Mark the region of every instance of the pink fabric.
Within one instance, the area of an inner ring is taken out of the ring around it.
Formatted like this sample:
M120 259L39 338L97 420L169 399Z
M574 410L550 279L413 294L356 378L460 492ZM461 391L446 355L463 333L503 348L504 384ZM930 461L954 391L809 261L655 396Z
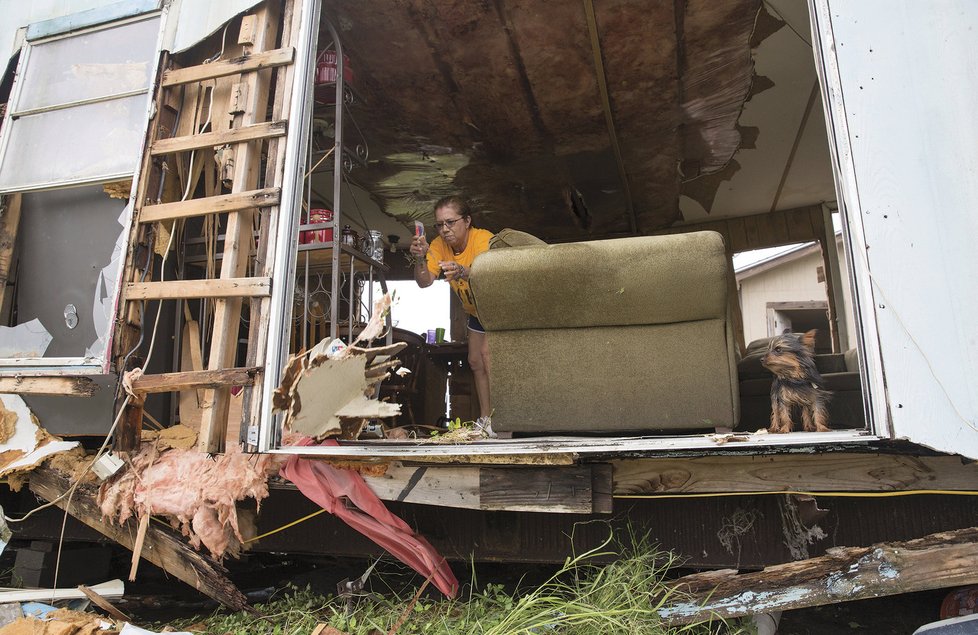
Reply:
M324 462L294 456L289 458L282 468L280 474L295 484L304 495L386 550L426 578L431 578L433 584L448 597L455 597L458 590L458 583L446 560L422 537L415 534L409 525L389 511L355 470L336 468ZM311 445L313 440L306 440L300 445ZM322 444L335 444L335 441L327 441Z

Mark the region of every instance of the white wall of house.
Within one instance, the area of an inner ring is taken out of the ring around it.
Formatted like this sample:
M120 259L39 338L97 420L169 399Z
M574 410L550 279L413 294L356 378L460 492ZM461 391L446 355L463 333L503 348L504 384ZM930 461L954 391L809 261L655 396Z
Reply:
M741 305L744 321L745 339L747 343L768 336L767 305L772 302L827 301L826 284L818 281L817 268L824 264L819 250L816 246L803 255L792 253L737 273ZM850 335L856 332L851 308L852 300L846 258L839 243L840 266L842 270L846 320ZM851 339L850 347L855 346L855 340Z

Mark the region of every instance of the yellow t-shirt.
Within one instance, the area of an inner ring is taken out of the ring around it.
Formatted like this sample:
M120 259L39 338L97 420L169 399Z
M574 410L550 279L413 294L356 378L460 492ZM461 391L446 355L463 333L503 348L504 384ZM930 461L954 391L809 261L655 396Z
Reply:
M427 268L436 278L441 272L438 262L449 261L460 264L468 270L471 266L475 257L489 249L489 241L493 234L488 230L470 227L466 247L461 254L455 255L452 249L441 236L436 237L430 244L427 256ZM473 316L477 316L476 308L469 286L468 279L451 281L450 285L461 301L465 312Z

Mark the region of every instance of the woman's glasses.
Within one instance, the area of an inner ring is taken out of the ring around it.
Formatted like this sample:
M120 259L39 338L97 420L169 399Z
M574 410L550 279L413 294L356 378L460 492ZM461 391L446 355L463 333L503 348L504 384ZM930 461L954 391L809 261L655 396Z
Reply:
M459 218L448 220L441 222L434 222L434 228L439 232L444 228L451 229L454 224L463 219L460 216Z

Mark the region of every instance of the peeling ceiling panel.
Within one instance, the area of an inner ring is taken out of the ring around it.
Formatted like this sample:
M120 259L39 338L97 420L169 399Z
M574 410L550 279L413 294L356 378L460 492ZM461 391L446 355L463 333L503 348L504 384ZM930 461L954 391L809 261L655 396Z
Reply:
M597 39L591 39L584 4L512 0L408 0L379 6L350 0L325 0L324 15L338 26L362 102L351 110L370 145L371 163L354 175L390 215L429 216L431 204L445 193L460 193L472 199L484 225L493 230L509 227L528 230L549 240L570 240L630 233L629 200L612 147L593 53L600 52L608 91L608 108L613 118L639 232L647 233L679 221L680 165L688 158L712 171L726 164L740 143L736 123L752 80L750 37L761 0L736 0L718 8L702 0L653 3L625 0L594 2ZM426 149L436 146L451 168L444 170Z
M171 18L170 25L175 25L172 36L168 35L163 47L172 52L179 52L189 48L223 27L225 23L240 13L244 12L259 4L261 0L210 0L203 2L196 0L176 0L171 7L171 14L176 16L176 20Z

